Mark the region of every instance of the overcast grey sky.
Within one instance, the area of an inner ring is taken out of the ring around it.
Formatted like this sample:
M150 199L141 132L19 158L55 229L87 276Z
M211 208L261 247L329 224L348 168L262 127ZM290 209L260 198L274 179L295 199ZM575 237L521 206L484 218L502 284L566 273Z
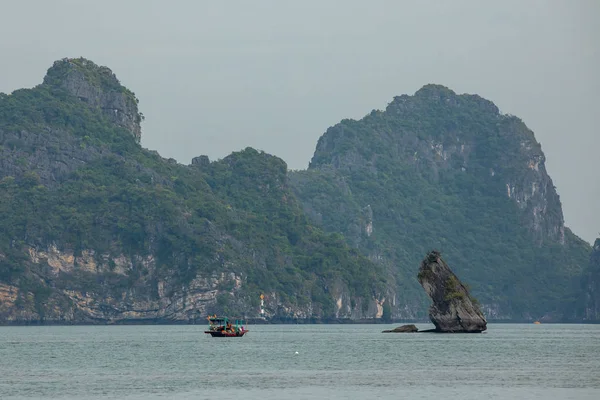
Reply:
M283 158L291 169L306 169L320 134L343 118L360 118L374 109L383 109L394 95L411 94L426 83L441 83L459 93L476 93L495 102L503 112L519 116L533 130L546 155L547 168L561 197L567 226L589 242L600 235L600 139L596 125L600 114L600 0L540 1L535 0L473 1L325 1L256 0L252 1L148 0L130 1L38 0L0 1L0 93L40 83L46 71L57 58L83 56L112 69L123 83L140 97L140 109L146 116L141 144L187 165L195 155L205 154L214 160L250 145Z

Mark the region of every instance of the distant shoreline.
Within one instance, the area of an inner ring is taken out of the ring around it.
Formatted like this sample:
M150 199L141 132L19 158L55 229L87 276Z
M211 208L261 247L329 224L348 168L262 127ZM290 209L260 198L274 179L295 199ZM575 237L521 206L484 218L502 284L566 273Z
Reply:
M127 326L144 325L151 326L174 325L206 325L206 321L203 319L192 321L150 320L130 320L114 322L98 321L84 321L76 322L54 321L7 321L0 323L0 327L21 326ZM311 319L276 319L266 320L249 318L244 320L250 325L338 325L342 324L347 325L383 325L406 324L429 324L432 322L424 319L414 320L394 320L385 322L380 320L360 320L338 319L321 320ZM488 320L488 324L533 324L533 320ZM600 321L554 321L550 322L542 322L543 325L550 324L587 324L591 325L600 323Z

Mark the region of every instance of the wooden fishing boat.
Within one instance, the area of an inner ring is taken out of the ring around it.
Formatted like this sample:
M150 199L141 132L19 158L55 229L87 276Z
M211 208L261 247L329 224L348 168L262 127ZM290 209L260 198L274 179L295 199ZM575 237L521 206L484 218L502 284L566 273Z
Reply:
M203 333L209 334L213 337L241 337L249 331L245 326L245 321L236 319L233 323L226 317L218 317L215 315L208 317L209 326L208 330Z

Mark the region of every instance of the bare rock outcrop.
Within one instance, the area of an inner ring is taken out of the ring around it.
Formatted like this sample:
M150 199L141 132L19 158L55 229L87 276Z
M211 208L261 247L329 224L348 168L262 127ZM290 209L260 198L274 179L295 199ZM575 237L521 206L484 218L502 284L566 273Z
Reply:
M385 330L381 332L383 333L413 333L418 332L418 328L413 324L409 324L411 325L403 325L390 330Z
M432 250L421 263L418 275L419 281L433 302L429 310L429 316L435 327L435 332L462 333L478 333L487 330L487 322L476 300L471 297L467 288L450 269L441 257L440 253Z
M65 58L54 62L44 79L44 84L60 87L92 108L100 108L107 119L127 130L133 135L139 144L141 138L141 122L144 117L138 110L138 101L133 92L121 85L114 73L107 67L97 65L91 61L83 58Z
M584 313L584 320L587 322L600 322L600 238L595 240L590 258L590 263L587 274L584 277L585 308Z

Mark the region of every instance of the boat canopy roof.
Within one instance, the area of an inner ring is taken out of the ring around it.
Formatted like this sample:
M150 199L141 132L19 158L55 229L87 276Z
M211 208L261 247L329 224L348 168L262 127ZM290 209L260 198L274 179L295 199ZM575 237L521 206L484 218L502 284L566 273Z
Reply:
M211 315L213 316L208 316L207 320L208 319L210 323L226 323L230 321L231 319L227 317L222 317L224 316L219 317L215 315ZM242 319L235 319L235 322L238 323L243 323L246 322Z

